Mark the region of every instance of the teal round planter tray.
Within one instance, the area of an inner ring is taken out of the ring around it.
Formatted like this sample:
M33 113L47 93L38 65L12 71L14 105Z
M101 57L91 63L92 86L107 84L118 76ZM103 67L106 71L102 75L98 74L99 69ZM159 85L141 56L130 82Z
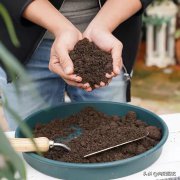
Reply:
M24 159L34 168L39 171L43 173L60 179L71 180L105 180L114 179L122 177L127 176L140 171L146 168L155 162L159 157L162 151L163 146L167 139L168 135L168 128L164 121L160 117L153 113L149 111L139 107L127 104L120 103L106 102L96 102L83 102L62 104L62 105L37 112L26 118L25 120L29 127L33 130L36 123L47 123L52 120L59 117L64 118L69 116L79 111L85 107L90 106L94 107L98 110L111 115L118 115L123 116L129 111L136 111L138 118L147 123L158 127L162 129L162 138L160 142L156 146L149 150L139 155L123 160L118 160L113 162L101 163L73 163L61 162L48 159L40 156L34 153L23 153ZM17 128L15 136L19 138L23 138L24 137L19 128Z

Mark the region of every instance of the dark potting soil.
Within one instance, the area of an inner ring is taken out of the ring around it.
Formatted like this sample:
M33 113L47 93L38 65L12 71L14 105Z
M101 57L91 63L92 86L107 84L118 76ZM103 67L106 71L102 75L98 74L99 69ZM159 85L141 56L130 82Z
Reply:
M79 76L82 77L82 83L89 83L92 88L93 89L94 89L94 85L100 85L101 80L103 83L107 84L109 79L105 77L106 73L107 73L111 74L113 70L112 59L112 57L110 53L106 52L103 51L96 46L93 42L89 42L89 40L85 38L86 39L81 40L76 44L74 48L70 53L69 55L73 62L74 66L74 73Z
M79 136L76 134L76 138L63 142L63 143L70 147L71 151L69 152L59 147L55 147L51 149L46 153L43 154L46 158L60 161L80 163L81 162L86 163L105 162L109 162L117 160L125 159L139 154L144 152L150 149L156 145L160 141L161 137L161 130L154 126L150 126L144 122L138 119L136 113L130 110L125 116L121 117L115 115L111 116L98 111L91 107L86 107L78 113L64 119L57 119L50 122L46 124L37 124L34 131L35 137L46 137L57 142L61 142L63 141L62 136L65 140L70 134L74 134L78 132L77 127L83 130ZM102 153L86 158L82 157L85 155L92 152L116 145L125 141L137 138L146 134L148 130L149 135L143 139Z

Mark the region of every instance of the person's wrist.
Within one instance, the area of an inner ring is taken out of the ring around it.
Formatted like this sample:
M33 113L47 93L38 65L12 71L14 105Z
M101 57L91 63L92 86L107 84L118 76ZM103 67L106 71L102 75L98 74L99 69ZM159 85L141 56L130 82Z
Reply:
M52 29L52 32L55 38L61 36L62 33L65 32L77 31L77 33L79 33L77 29L77 28L70 24L66 25L65 25L59 24L61 25L58 25Z
M85 37L89 39L90 41L94 41L92 40L97 37L101 32L111 33L109 29L103 26L100 26L94 23L90 24L89 25L83 34L84 36Z
M60 26L60 27L54 29L52 33L54 34L55 38L58 37L64 32L68 30L68 31L71 30L72 32L73 28L68 27L64 27Z

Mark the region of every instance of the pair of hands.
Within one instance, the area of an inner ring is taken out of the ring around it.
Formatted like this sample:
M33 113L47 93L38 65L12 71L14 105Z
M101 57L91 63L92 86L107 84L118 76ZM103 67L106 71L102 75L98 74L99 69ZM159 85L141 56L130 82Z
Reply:
M75 86L83 89L87 91L92 91L92 89L88 83L85 84L81 83L82 79L82 78L74 74L73 73L73 65L72 61L69 56L69 52L73 49L76 43L84 38L86 38L95 43L98 47L104 51L109 52L111 52L113 60L113 72L110 74L106 74L106 77L109 78L109 82L110 82L112 78L119 74L122 66L122 58L121 56L123 47L121 42L116 38L112 35L112 33L107 31L107 30L95 28L88 27L83 34L76 28L75 27L71 27L67 29L66 29L58 34L57 36L56 34L55 40L52 46L51 50L49 66L49 69L63 78L66 83L72 86ZM101 82L100 85L96 85L95 87L97 88L105 86L105 83Z

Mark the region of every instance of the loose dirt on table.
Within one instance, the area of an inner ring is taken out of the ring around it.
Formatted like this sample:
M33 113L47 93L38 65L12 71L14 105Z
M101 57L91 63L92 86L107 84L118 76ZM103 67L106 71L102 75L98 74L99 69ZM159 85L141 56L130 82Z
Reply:
M63 119L59 119L53 120L46 124L37 124L35 128L34 133L35 137L46 137L57 142L60 137L67 138L71 134L75 133L76 129L73 127L78 127L82 129L81 135L64 143L71 148L70 152L58 147L54 147L44 154L46 158L55 160L59 161L81 163L86 163L109 162L128 158L142 153L150 149L156 145L160 140L162 135L160 129L154 126L150 126L144 122L138 119L136 113L130 110L126 115L121 117L116 115L111 116L97 110L91 107L87 107L79 112L67 118ZM89 153L124 142L128 141L128 140L137 138L146 134L147 130L150 134L145 138L141 140L125 145L87 158L82 157Z
M106 73L111 74L113 70L112 59L112 57L110 53L103 51L99 48L92 42L89 42L89 40L85 38L86 39L81 40L76 44L74 48L69 54L71 59L72 59L74 66L74 73L79 76L82 77L82 83L89 83L92 88L93 89L94 89L94 85L100 85L100 82L105 82L103 83L108 84L108 78L106 78Z

